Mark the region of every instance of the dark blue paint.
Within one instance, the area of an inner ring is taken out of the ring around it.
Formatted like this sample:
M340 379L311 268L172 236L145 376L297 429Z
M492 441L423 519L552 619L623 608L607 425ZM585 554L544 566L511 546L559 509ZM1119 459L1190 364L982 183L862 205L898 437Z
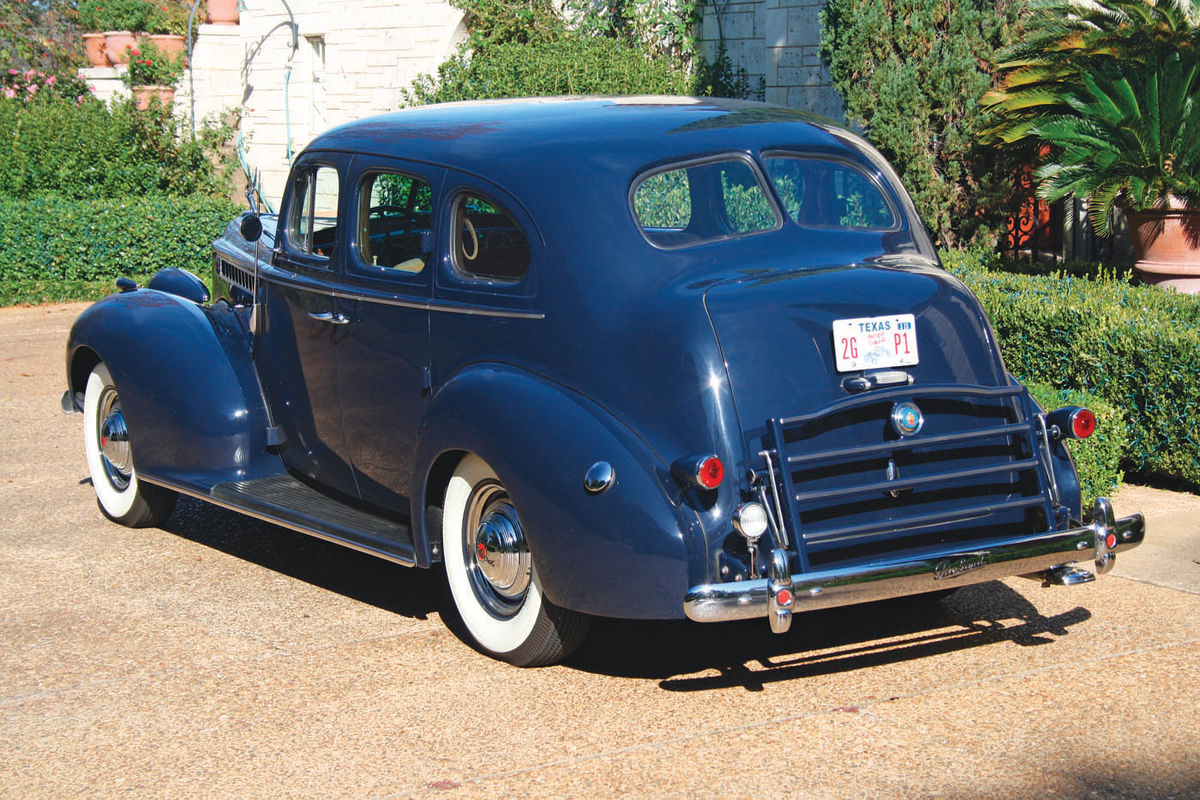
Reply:
M199 485L281 471L281 462L263 445L263 393L288 440L279 453L292 471L348 500L399 518L411 514L417 563L433 562L425 512L430 468L441 455L462 450L477 453L497 471L520 511L548 598L561 605L594 614L652 618L679 617L686 587L715 580L734 507L749 497L748 469L758 469L769 420L813 411L848 396L832 366L833 319L914 313L922 362L910 370L918 384L1007 385L1009 379L980 306L961 284L941 270L911 201L884 159L847 131L792 110L728 101L567 99L423 107L352 123L319 136L297 161L330 164L340 169L341 220L336 247L326 262L297 254L282 228L274 239L282 253L262 265L265 328L253 345L262 391L250 362L251 340L221 303L206 309L171 295L143 290L104 301L80 318L71 345L92 348L108 363L129 406L139 470ZM759 162L762 154L779 150L842 159L885 185L900 213L896 231L805 229L788 220L777 231L674 250L652 247L633 220L627 197L639 174L671 161L733 152ZM357 189L366 171L392 169L427 180L433 191L436 249L419 276L389 274L356 262ZM479 193L502 204L525 230L532 258L528 274L515 284L475 282L456 272L450 258L450 208L459 192ZM687 491L669 476L671 462L700 453L718 453L728 476L716 492ZM616 484L602 495L587 494L582 481L590 465L603 459L616 468ZM1064 499L1078 517L1078 485L1062 447L1056 466ZM308 319L309 311L342 314L350 324L335 327ZM865 431L849 426L842 436L851 447ZM163 287L188 295L187 281Z

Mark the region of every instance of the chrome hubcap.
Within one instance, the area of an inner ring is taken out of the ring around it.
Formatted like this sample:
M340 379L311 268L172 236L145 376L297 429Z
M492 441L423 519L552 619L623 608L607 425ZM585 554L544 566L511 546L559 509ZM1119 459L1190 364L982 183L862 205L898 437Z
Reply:
M464 535L464 555L475 594L488 611L499 617L511 616L519 610L531 581L531 558L520 521L503 487L499 483L487 482L476 488L469 503Z
M100 454L108 479L116 489L123 490L128 487L131 478L132 466L127 428L117 392L109 387L104 393L99 402L99 427L98 434Z

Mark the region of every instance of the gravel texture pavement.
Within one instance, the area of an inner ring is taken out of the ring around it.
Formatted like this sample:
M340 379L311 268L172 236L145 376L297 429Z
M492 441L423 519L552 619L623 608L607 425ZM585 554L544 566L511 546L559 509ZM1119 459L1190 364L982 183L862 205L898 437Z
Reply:
M1120 557L1115 573L1069 590L1017 579L965 588L944 601L908 600L798 616L787 636L770 635L766 622L719 625L598 621L584 649L562 666L522 671L478 655L441 622L449 598L439 575L389 564L186 499L163 529L128 530L107 522L96 508L81 449L80 417L60 413L65 335L81 305L0 310L0 675L0 797L609 797L987 797L1196 798L1200 789L1200 498L1130 486L1113 501L1119 515L1145 508L1150 526L1144 547Z

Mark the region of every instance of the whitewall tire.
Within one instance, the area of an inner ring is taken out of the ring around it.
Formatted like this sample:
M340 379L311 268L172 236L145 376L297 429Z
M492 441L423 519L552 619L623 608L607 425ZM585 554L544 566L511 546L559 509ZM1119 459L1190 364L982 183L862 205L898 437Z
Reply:
M89 471L100 509L111 520L130 527L160 526L173 511L177 496L173 491L139 481L133 463L121 400L108 369L101 362L91 371L86 384L83 414L85 452Z
M580 644L587 630L588 617L551 604L543 595L517 510L492 468L477 456L468 455L459 463L447 487L443 511L443 559L450 590L461 621L473 640L483 652L518 666L536 666L554 663L564 658Z

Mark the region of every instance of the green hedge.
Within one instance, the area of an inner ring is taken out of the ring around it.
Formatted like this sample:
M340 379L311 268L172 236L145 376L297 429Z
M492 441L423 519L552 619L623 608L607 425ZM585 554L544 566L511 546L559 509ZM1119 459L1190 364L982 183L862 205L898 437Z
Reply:
M198 193L219 196L230 193L229 164L220 154L233 133L231 127L205 122L194 141L181 118L174 116L171 108L155 104L145 111L137 111L131 99L107 106L88 96L77 99L60 97L44 89L29 99L0 99L0 140L7 147L0 161L0 197L25 199L44 196L84 199L155 195L183 196Z
M1107 496L1120 485L1124 477L1121 464L1130 442L1130 435L1125 413L1116 406L1096 396L1071 390L1058 389L1047 384L1032 383L1027 386L1036 401L1047 411L1066 406L1084 406L1096 415L1097 429L1088 439L1068 441L1068 448L1076 465L1085 509L1090 508L1091 501L1100 496Z
M1082 279L1077 277L1020 275L986 269L991 256L959 251L943 252L943 264L967 283L979 298L992 321L1009 370L1022 380L1087 392L1108 401L1128 415L1130 440L1123 464L1129 470L1147 475L1164 475L1200 487L1200 433L1195 422L1200 418L1200 298L1152 287L1134 286L1116 278Z
M114 279L123 275L142 281L164 267L181 267L205 276L211 268L211 243L238 212L238 207L229 201L200 196L178 198L131 198L114 200L74 201L51 198L27 200L0 200L0 300L1 305L94 298L112 292Z

